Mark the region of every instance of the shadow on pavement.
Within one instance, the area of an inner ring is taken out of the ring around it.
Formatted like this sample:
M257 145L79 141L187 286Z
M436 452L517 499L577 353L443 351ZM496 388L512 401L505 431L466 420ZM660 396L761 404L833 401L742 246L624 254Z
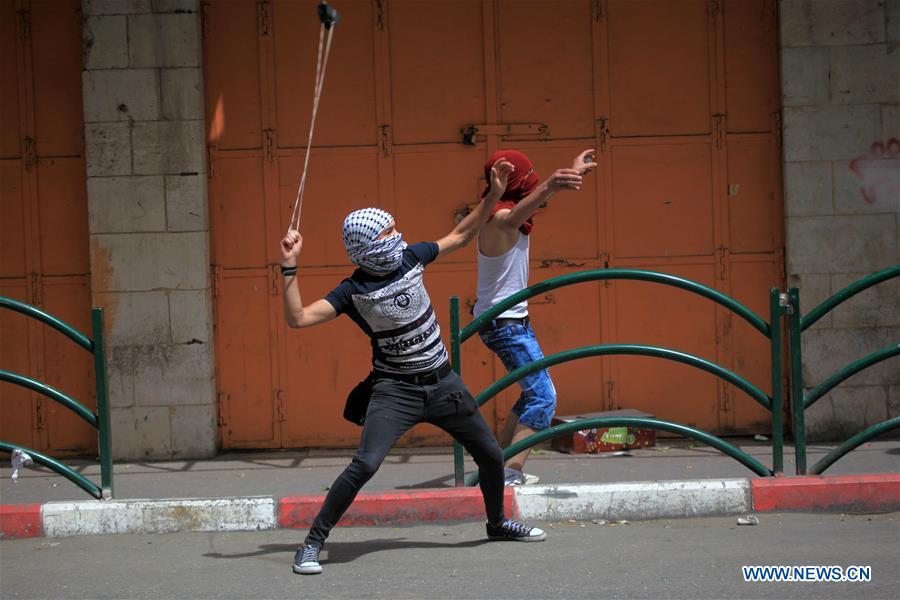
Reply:
M491 542L486 539L479 539L453 543L409 541L405 538L395 538L391 539L376 539L357 542L328 542L326 548L323 552L323 563L338 564L351 562L363 556L377 552L384 551L418 548L472 548ZM240 559L256 557L270 554L283 553L293 554L300 545L294 542L293 544L266 544L258 546L258 550L250 552L231 554L212 552L202 555L207 558L222 559Z

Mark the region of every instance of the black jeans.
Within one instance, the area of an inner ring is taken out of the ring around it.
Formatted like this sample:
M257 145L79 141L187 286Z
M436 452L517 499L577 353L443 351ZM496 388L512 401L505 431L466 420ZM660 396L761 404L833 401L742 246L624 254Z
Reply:
M314 543L322 548L330 531L349 507L361 488L378 470L389 450L403 434L416 424L426 422L436 425L453 436L471 454L479 468L479 481L485 504L488 522L498 524L505 518L503 505L504 483L502 451L479 410L476 402L456 373L452 372L435 384L422 386L394 379L380 378L375 383L362 434L359 448L348 466L332 485L306 539L306 543Z

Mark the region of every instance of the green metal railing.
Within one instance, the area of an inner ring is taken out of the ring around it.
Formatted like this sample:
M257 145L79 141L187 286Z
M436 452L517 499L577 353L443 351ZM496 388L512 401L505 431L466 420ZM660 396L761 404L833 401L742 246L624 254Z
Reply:
M697 440L721 451L763 477L783 472L783 443L781 369L782 355L780 317L787 312L788 306L782 299L777 288L770 289L770 323L766 321L738 301L718 291L693 281L664 273L630 269L598 269L563 275L540 282L512 295L482 314L460 331L459 298L454 296L450 298L451 344L451 362L456 373L461 373L461 344L504 311L515 304L557 288L585 282L603 280L637 280L675 287L711 300L737 314L770 340L772 367L772 396L768 395L740 375L702 358L667 348L632 344L615 344L588 346L564 351L527 364L497 380L476 397L479 407L501 391L529 374L557 364L588 357L623 354L650 356L683 363L708 372L736 386L772 413L773 468L769 469L748 454L712 434L680 424L653 418L627 417L608 417L577 420L536 433L504 450L504 460L548 439L573 432L597 427L631 426L677 433ZM462 446L454 443L454 469L456 485L472 484L475 479L465 480Z
M70 410L97 430L99 434L99 449L101 472L101 482L99 486L64 464L33 449L0 440L0 451L11 453L17 449L24 451L36 462L67 478L95 498L112 498L114 494L109 403L104 339L103 334L103 308L92 308L92 340L59 319L35 307L7 297L0 297L0 308L17 312L47 325L61 333L93 355L94 363L97 409L96 413L62 392L34 379L10 371L0 370L0 380L25 388L49 398Z
M799 291L796 287L788 290L792 316L790 320L790 349L793 431L795 442L796 472L799 476L807 473L805 410L842 382L864 369L900 354L900 344L893 344L872 353L840 369L805 394L802 367L802 333L836 307L863 291L880 283L900 276L900 265L895 265L874 273L853 283L831 296L802 317ZM873 438L894 429L900 428L900 416L877 424L855 435L817 462L808 472L819 475L832 464L860 445Z

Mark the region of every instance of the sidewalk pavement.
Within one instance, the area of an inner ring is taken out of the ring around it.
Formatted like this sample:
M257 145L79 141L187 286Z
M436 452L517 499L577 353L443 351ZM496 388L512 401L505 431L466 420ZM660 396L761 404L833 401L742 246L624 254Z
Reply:
M863 445L833 465L823 477L794 477L793 447L785 446L785 477L763 479L717 450L688 441L660 438L655 447L629 451L631 456L562 454L541 446L531 455L526 470L540 477L539 484L507 489L507 512L527 520L603 519L610 521L724 515L779 510L862 512L900 511L900 439L874 441ZM330 485L347 464L354 450L310 450L306 451L225 453L207 460L120 463L115 465L115 500L96 501L61 476L41 467L26 469L15 484L10 479L10 464L5 455L0 474L0 538L78 535L100 533L154 533L174 531L210 531L308 527ZM449 448L395 448L342 520L341 525L401 525L426 521L445 522L483 519L483 505L478 488L453 488L453 458ZM766 441L730 440L764 464L771 466L771 448ZM99 464L75 459L66 462L92 481L99 482ZM834 445L809 445L807 464L811 466ZM477 468L467 456L466 472Z

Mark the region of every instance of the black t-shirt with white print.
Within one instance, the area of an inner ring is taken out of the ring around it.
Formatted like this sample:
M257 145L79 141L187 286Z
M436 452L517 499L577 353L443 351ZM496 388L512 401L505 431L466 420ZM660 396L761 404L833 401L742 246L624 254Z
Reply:
M408 246L404 251L400 268L386 277L380 277L358 269L324 297L339 314L345 313L370 337L373 351L373 365L376 370L394 373L418 373L433 370L447 360L448 354L440 336L440 328L423 281L424 268L438 256L439 248L435 242L422 242Z

